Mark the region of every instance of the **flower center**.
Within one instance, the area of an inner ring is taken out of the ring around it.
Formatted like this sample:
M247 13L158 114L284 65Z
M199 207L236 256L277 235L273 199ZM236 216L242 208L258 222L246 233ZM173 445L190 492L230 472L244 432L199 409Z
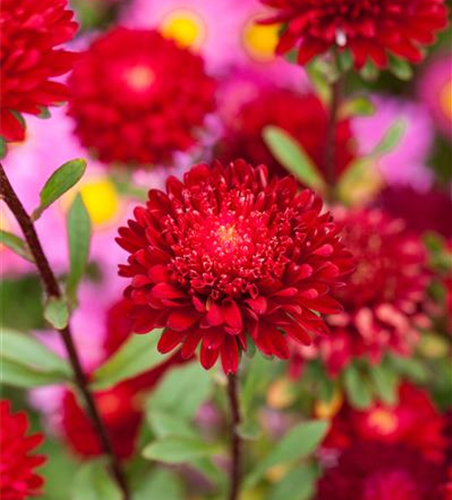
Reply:
M259 62L268 62L275 59L275 50L278 42L280 26L278 25L257 25L254 17L248 21L245 27L242 38L245 49L250 56L252 58Z
M368 417L368 426L374 429L381 435L390 435L397 429L398 425L398 418L394 413L384 409L378 409L371 411Z
M448 80L443 86L440 92L439 99L440 97L440 105L441 109L444 113L448 119L452 119L452 80Z
M126 70L124 76L126 82L129 87L133 90L137 92L142 92L148 90L152 85L155 80L155 74L149 66L138 64Z
M206 37L206 30L205 25L201 17L196 13L187 9L178 9L168 14L163 20L161 24L161 30L163 35L178 42L183 47L200 48Z
M406 472L402 470L394 470L377 473L371 476L364 482L363 489L362 500L419 500L418 489L416 484L412 477Z

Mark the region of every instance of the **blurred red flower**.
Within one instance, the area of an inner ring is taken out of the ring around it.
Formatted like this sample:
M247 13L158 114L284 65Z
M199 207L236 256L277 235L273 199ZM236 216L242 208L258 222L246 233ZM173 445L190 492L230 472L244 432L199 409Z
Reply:
M91 148L102 161L149 165L170 162L174 151L185 151L196 142L196 128L203 124L205 116L214 109L215 80L206 75L202 58L161 35L157 31L134 30L118 27L97 39L76 64L71 79L73 94L69 112L76 120L76 132L84 146Z
M1 400L0 406L0 497L4 500L24 500L32 496L37 496L41 494L41 489L44 482L42 477L36 474L34 470L45 462L45 457L34 453L35 448L41 444L44 438L42 434L26 435L29 426L26 414L22 412L13 414L8 400Z
M257 165L261 163L267 165L270 171L282 175L287 175L287 172L274 157L264 142L262 135L263 129L268 125L276 126L289 133L294 139L298 141L321 172L324 168L325 154L325 143L327 139L328 117L327 110L321 100L313 94L299 94L290 90L271 87L262 89L256 97L244 103L236 115L232 116L229 123L225 123L226 130L220 148L220 158L226 162L232 161L236 158L243 158L253 164ZM340 120L336 129L337 172L342 172L354 158L353 137L349 120Z
M277 50L280 54L298 48L298 63L307 64L312 58L333 48L341 50L348 49L353 54L355 67L360 70L368 60L383 68L388 66L388 56L393 55L414 63L420 62L423 56L422 47L433 43L437 32L448 25L448 14L444 0L367 0L363 1L349 0L260 0L266 5L276 10L266 23L287 23L287 29L283 31Z
M439 462L443 461L448 442L445 435L446 421L433 404L427 392L405 381L400 387L398 404L390 405L379 403L364 411L355 410L345 405L332 421L332 427L323 445L328 448L344 449L358 441L376 441L388 444L402 444L420 451L423 456Z
M194 355L197 346L201 343L200 362L207 369L211 368L220 356L225 373L236 373L242 349L247 351L247 342L252 341L263 354L284 359L289 357L288 338L303 343L310 343L309 333L325 333L327 329L319 313L334 313L340 310L340 304L330 296L331 290L341 285L344 275L352 269L352 260L340 240L339 231L328 212L323 211L321 200L308 190L299 193L296 181L291 177L270 180L265 166L253 167L241 159L225 167L217 161L212 168L204 164L195 166L185 175L183 183L172 176L167 183L167 193L151 189L146 207L137 207L127 227L120 228L118 242L130 254L127 265L120 265L120 275L131 280L125 295L134 302L134 332L146 333L156 328L167 328L161 337L158 348L163 353L170 352L182 343L181 356L186 359Z
M1 82L0 135L8 141L20 141L24 139L25 126L21 117L21 113L40 115L47 106L55 105L68 99L69 93L68 87L60 82L53 81L51 78L67 73L73 65L76 55L58 46L72 39L77 29L77 23L72 20L73 12L67 9L67 0L3 0L0 12L0 78Z
M326 472L319 482L316 500L437 500L446 479L445 471L438 465L426 459L417 451L401 446L388 445L381 443L359 442L354 444L340 456L337 464Z

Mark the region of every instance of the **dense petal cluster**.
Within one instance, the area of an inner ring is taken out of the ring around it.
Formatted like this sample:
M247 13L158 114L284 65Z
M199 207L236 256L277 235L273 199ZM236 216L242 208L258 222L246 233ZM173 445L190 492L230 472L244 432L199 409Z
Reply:
M243 103L238 112L229 118L229 122L225 122L225 132L220 151L220 157L225 161L231 161L237 158L243 158L253 164L265 163L271 171L281 175L287 174L283 166L278 163L263 140L262 134L265 127L271 125L276 126L287 132L298 141L319 169L324 171L325 157L325 144L327 139L328 117L328 112L321 100L313 94L299 94L290 90L273 87L267 88L263 87L256 97ZM354 158L354 143L349 120L339 120L336 130L336 167L338 172L342 172Z
M181 356L186 359L191 358L201 343L200 360L205 369L211 368L220 356L225 373L236 373L241 353L251 340L264 355L289 358L288 338L300 343L310 343L309 333L326 333L327 329L319 313L334 313L340 310L340 304L330 296L332 290L342 284L343 276L353 268L350 254L344 249L339 231L328 212L322 211L322 201L309 190L298 192L297 182L291 177L270 180L265 166L253 167L241 159L225 167L218 162L212 167L203 164L195 166L186 174L182 182L173 177L168 180L166 193L151 189L146 207L137 207L127 226L119 229L118 243L130 253L128 264L120 266L120 274L131 281L125 293L134 303L134 332L146 333L156 328L166 328L157 347L164 354L182 344Z
M12 414L9 401L3 400L0 403L0 497L4 500L24 500L32 496L38 496L44 481L40 476L35 473L35 469L45 462L45 457L34 453L34 449L40 445L44 437L40 434L27 436L28 422L26 414L24 412Z
M102 162L119 162L135 164L153 164L170 162L174 151L185 151L196 142L196 129L203 124L205 116L214 109L215 80L206 75L202 58L152 30L131 30L119 27L112 30L95 41L75 66L71 79L73 94L69 112L76 120L76 132L83 145L92 149Z
M356 260L356 269L351 276L347 287L339 291L336 296L344 306L344 312L327 318L328 324L335 333L330 337L317 339L317 348L321 358L323 358L331 375L335 376L354 358L364 356L373 362L378 362L383 354L389 350L401 355L410 355L419 337L417 328L425 325L426 318L423 312L427 288L430 282L430 274L427 268L427 254L421 239L417 234L406 231L403 220L393 218L378 209L348 210L339 209L335 213L336 220L344 225L344 241ZM295 351L300 352L296 345Z
M295 48L298 49L298 60L300 64L306 64L314 57L333 48L341 50L348 49L353 55L356 68L362 68L367 61L371 61L381 68L387 67L390 54L415 63L423 59L422 47L433 43L437 32L447 26L448 20L445 0L260 0L265 4L274 9L275 13L267 22L287 23L287 28L283 33L277 50L283 53Z
M8 141L18 141L24 139L24 124L20 114L24 113L39 115L48 106L57 104L66 100L69 94L67 86L51 79L70 71L74 61L74 54L57 47L73 38L78 25L72 20L73 12L67 9L67 0L3 0L0 12L0 76L1 82L0 135Z
M437 500L445 482L445 474L440 466L424 458L422 454L403 446L387 445L380 443L358 442L344 452L335 466L326 472L319 482L316 500Z
M357 441L376 441L388 444L402 444L421 452L423 456L438 462L443 462L448 441L445 435L446 420L435 407L428 393L408 383L404 383L399 387L398 402L393 405L377 403L367 410L360 411L345 405L333 420L331 429L324 444L328 448L342 449L347 448Z

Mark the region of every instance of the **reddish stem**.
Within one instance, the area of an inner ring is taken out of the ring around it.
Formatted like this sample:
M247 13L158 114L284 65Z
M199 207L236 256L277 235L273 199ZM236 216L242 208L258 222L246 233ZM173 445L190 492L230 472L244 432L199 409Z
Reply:
M238 396L238 385L236 376L233 374L228 374L228 396L231 414L230 430L231 448L231 455L232 463L230 475L230 485L229 500L238 500L239 498L241 478L241 438L238 432L238 427L241 421Z

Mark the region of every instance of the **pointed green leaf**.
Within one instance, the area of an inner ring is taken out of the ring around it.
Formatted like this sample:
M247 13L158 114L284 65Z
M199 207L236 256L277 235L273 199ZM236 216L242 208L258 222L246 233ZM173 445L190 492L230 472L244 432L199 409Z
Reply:
M143 451L143 457L147 459L171 464L184 463L200 458L210 456L218 451L218 447L195 438L181 437L171 437L156 441L146 446Z
M373 150L370 154L370 156L375 157L379 157L384 155L392 151L399 143L405 132L406 128L406 121L403 119L398 119L392 124L386 132L381 140Z
M277 443L267 457L257 464L245 481L247 488L255 485L268 469L276 465L282 464L307 457L314 452L324 438L329 428L329 422L322 420L310 421L301 423L292 429L285 435L281 441Z
M9 386L28 389L44 386L59 384L69 381L69 377L64 375L62 372L49 370L39 370L23 364L20 364L7 358L0 358L0 379L2 384Z
M375 112L375 107L368 97L364 96L360 96L347 100L341 107L340 112L340 116L342 119L359 116L372 116Z
M133 484L133 500L184 500L185 498L181 482L177 475L169 470L161 469L157 469L144 477L140 477L136 484Z
M67 303L63 298L59 298L51 297L46 303L44 309L44 317L55 329L60 330L67 327L69 319L69 309Z
M300 466L297 466L273 486L268 497L266 497L266 500L310 500L314 495L317 478L318 475L316 469L311 465L304 465Z
M75 476L73 483L70 488L71 494L71 500L122 500L123 496L111 475L107 470L106 460L100 459L83 464Z
M390 56L390 61L389 68L392 74L393 74L399 79L403 81L410 81L413 76L413 70L411 65L405 60L394 56Z
M9 248L18 255L30 262L34 263L33 257L26 242L17 236L4 230L0 230L0 243Z
M373 398L370 384L365 373L361 372L354 364L350 364L344 372L344 381L347 397L353 407L360 409L366 409L370 407L373 401Z
M317 191L322 192L325 190L325 183L321 175L314 164L301 145L289 134L280 128L273 126L266 126L263 131L263 137L266 144L272 153L279 162L303 184Z
M146 334L133 334L128 339L121 347L107 362L97 369L93 376L92 387L97 390L110 388L120 382L134 377L159 365L167 360L169 357L161 354L157 351L157 346L161 331L157 330Z
M370 369L370 375L375 387L377 395L382 402L389 405L393 405L397 403L398 397L398 377L396 373L384 363L380 363L379 365L371 366Z
M66 285L66 292L68 297L72 303L76 303L76 297L77 289L86 269L89 255L91 232L91 223L89 214L79 193L75 198L68 213L67 220L67 225L70 263L70 267Z
M40 193L40 204L33 212L32 217L35 221L39 218L45 209L46 209L77 183L83 175L86 169L86 161L82 159L74 159L64 164L55 171L47 181Z
M194 429L186 419L177 415L154 408L147 412L147 419L153 431L158 438L165 438L173 436L180 437L196 437L196 432Z

